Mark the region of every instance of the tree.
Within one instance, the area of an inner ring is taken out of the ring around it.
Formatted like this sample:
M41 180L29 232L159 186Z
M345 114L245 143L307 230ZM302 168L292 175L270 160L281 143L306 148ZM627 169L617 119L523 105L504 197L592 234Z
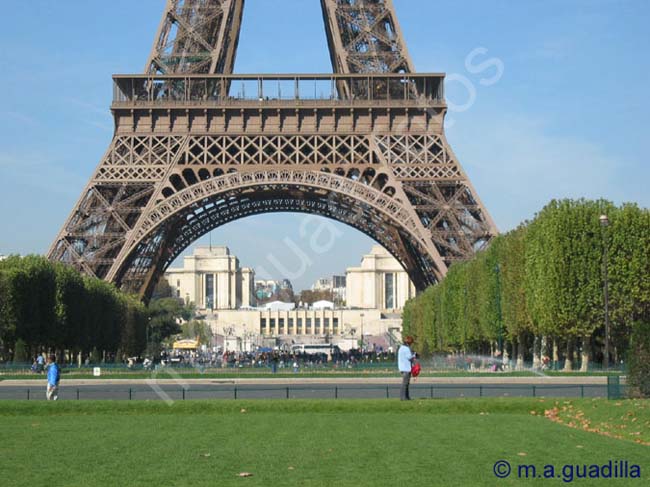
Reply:
M15 348L14 353L13 362L17 364L26 363L30 360L26 342L22 339L18 339L15 344Z
M82 333L82 325L84 321L84 307L86 292L83 279L77 271L70 267L59 263L55 265L56 299L55 311L57 334L53 339L54 346L61 350L66 348L73 349L79 349L81 345L79 338Z
M628 204L609 214L611 226L602 230L608 246L608 265L610 300L610 314L612 325L610 332L614 346L615 358L618 362L618 351L626 348L630 336L634 330L650 323L650 281L647 277L650 273L650 211L639 209L636 205Z
M8 351L8 345L14 341L15 329L15 321L11 307L10 290L10 284L7 272L0 268L0 362L1 362L7 359L6 354Z
M146 340L147 327L149 322L149 316L144 304L134 297L130 296L126 296L122 298L126 309L124 322L121 333L121 343L120 347L121 351L129 357L138 356L145 350L147 345Z
M525 273L525 267L526 249L525 245L527 228L525 224L520 227L504 236L499 268L500 282L500 300L503 323L507 336L513 344L513 354L517 360L518 367L522 367L524 359L523 352L524 335L533 331L533 327L526 300Z
M166 298L170 298L174 297L173 291L166 278L161 278L158 282L152 294L152 299L154 300Z
M180 321L190 319L189 310L182 301L172 298L166 298L158 300L152 300L149 305L148 310L148 349L149 353L154 354L159 352L163 341L174 335L180 334L183 331L180 325Z
M198 339L201 344L205 344L207 345L211 343L213 335L211 327L204 321L192 320L182 325L182 336L186 339Z
M650 397L650 324L646 323L638 323L634 326L631 346L628 354L629 370L629 382L631 386L636 388L642 397Z
M304 290L300 292L299 299L304 305L311 305L316 302L323 300L333 302L334 300L333 294L331 290Z
M512 344L519 366L523 363L525 353L530 353L531 336L533 363L539 363L544 337L553 340L554 360L559 359L558 347L561 342L566 347L565 368L572 369L573 348L582 344L582 370L587 370L593 349L601 350L604 319L603 280L603 255L606 248L609 256L610 312L615 355L621 355L628 347L632 331L650 325L650 240L650 212L629 203L617 209L607 201L564 200L551 202L530 222L526 222L514 231L493 240L488 250L480 252L470 261L452 264L445 279L407 303L404 312L404 333L418 336L421 346L430 346L436 350L482 351L505 331ZM610 216L611 226L603 231L598 218L604 213Z
M582 338L582 370L586 372L589 360L591 345L590 339L595 330L603 321L602 290L602 241L600 230L599 216L604 212L612 212L612 204L606 201L565 200L553 201L542 210L530 227L527 240L527 284L530 310L534 321L538 322L543 330L552 332L567 340L567 354L565 369L571 369L571 356L576 339Z
M54 345L55 337L57 333L55 310L56 298L56 280L54 271L52 266L45 258L36 256L28 256L23 258L15 257L9 258L5 264L8 268L9 294L10 304L16 328L15 333L16 338L24 340L28 348L33 349L40 347Z

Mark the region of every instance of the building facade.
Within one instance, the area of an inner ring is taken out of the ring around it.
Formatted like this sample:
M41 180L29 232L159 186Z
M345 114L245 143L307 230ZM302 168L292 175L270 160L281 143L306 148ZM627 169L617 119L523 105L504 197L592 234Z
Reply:
M401 318L387 316L378 310L358 310L325 308L317 309L306 309L300 308L291 310L270 309L258 310L223 311L216 312L206 318L216 335L239 337L242 348L248 350L261 346L276 346L298 344L332 343L345 350L358 347L363 337L364 348L370 348L376 345L384 347L395 347L399 345L401 325Z
M359 267L348 268L346 274L346 307L353 308L376 309L386 311L398 311L402 309L407 301L416 296L416 290L407 273L393 256L381 246L375 244L369 254L364 256Z
M254 273L253 269L240 267L238 258L231 254L227 247L197 247L192 255L184 258L184 268L170 268L164 275L172 290L175 297L194 303L198 310L232 310L255 306Z

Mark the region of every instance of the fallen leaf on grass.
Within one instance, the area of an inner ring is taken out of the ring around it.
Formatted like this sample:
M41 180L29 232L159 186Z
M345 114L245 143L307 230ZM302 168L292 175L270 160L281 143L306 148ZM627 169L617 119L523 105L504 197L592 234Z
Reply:
M521 457L526 456L527 456L527 453L523 452L519 452L518 455L519 456L523 456Z
M296 469L292 466L289 466L288 469L289 470L293 470Z
M245 413L248 411L245 409L243 407L240 411L240 413Z
M242 472L237 475L240 477L252 477L253 475L252 473L246 472Z
M209 453L204 453L200 456L207 458L208 458L212 455Z

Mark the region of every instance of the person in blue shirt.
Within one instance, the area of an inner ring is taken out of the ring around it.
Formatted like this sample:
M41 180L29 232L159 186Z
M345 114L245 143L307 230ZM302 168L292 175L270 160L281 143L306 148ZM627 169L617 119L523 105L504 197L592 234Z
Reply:
M47 400L58 400L58 392L60 377L60 369L56 361L56 356L52 353L49 358L49 363L47 373L47 387L46 394Z
M411 368L416 356L410 348L414 340L412 336L405 337L403 345L398 349L398 367L402 377L402 384L400 392L400 398L402 401L406 400L410 400L409 389L411 374Z

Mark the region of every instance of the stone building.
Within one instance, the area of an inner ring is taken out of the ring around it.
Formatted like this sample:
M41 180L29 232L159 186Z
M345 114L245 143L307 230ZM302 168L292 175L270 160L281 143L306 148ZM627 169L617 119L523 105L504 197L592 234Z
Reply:
M164 276L172 289L175 296L188 302L192 302L200 310L234 310L255 305L254 279L254 270L240 267L238 258L231 254L227 247L197 247L192 255L184 257L184 268L169 268Z
M416 290L408 275L397 260L386 250L382 246L374 245L369 254L363 257L360 266L347 269L346 288L346 306L350 308L375 309L386 311L397 311L403 309L406 301L416 296Z

